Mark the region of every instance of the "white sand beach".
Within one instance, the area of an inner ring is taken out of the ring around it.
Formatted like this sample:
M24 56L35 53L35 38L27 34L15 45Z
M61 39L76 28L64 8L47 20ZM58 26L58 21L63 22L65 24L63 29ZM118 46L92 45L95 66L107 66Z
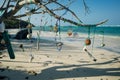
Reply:
M40 45L40 49L38 51L37 49L37 45L36 40L33 40L32 44L30 40L21 40L11 39L12 44L15 55L16 56L14 60L10 59L8 54L7 50L4 50L2 55L0 55L0 80L120 80L120 38L116 38L108 37L106 36L104 41L105 45L106 46L102 47L100 46L101 42L101 37L96 35L93 48L92 49L92 45L87 47L89 52L97 59L97 61L93 61L93 58L90 57L87 53L88 52L83 51L84 43L85 38L84 35L79 35L79 39L75 39L69 38L67 35L66 39L68 39L68 41L64 41L63 39L63 44L64 44L61 51L56 50L56 46L55 42L50 39L52 41L46 40L45 41L45 37L49 37L50 34L54 36L52 32L49 32L49 35L41 33ZM23 51L19 46L21 45L19 44L23 44L24 49L24 53ZM31 56L31 54L34 58L30 63ZM33 35L36 35L36 32L33 32ZM73 41L76 40L77 42ZM72 42L69 41L71 40Z

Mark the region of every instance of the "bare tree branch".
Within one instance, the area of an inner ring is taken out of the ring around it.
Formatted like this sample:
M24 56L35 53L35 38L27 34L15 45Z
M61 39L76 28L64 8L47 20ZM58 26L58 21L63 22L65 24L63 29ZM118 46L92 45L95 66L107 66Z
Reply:
M68 4L64 5L57 1L60 1L58 0L30 0L30 1L28 0L27 2L24 0L4 0L4 1L0 9L1 10L5 10L4 14L0 17L0 21L10 19L16 20L14 19L27 16L28 13L32 14L40 14L47 13L55 18L59 20L62 20L75 25L80 26L95 26L105 23L107 20L101 22L96 24L86 24L82 23L82 22L73 11L69 9L69 5L76 0L68 0L69 2ZM28 11L30 12L27 13L25 12L22 14L16 15L17 12L22 9L25 5L25 4L29 5L32 4L36 4L34 5L38 7L36 8L34 8ZM69 12L78 20L80 21L78 22L74 21L63 17L63 15L64 15L68 12ZM66 12L65 12L61 15L56 14L55 11L59 11L61 10L66 10ZM88 7L85 2L85 0L83 0L83 3L86 11L88 11ZM59 7L55 8L57 7L49 7L49 5L59 5ZM15 2L14 5L9 4L12 2ZM12 6L14 9L11 9ZM4 5L7 4L7 6Z
M86 4L85 0L83 0L83 2L85 10L85 14L88 13L90 12L88 11L90 11L88 6Z
M0 11L2 7L3 8L6 2L6 0L5 0L2 5L0 9Z
M67 19L55 14L55 13L50 10L48 10L50 9L45 6L41 4L42 5L38 5L41 7L45 9L48 13L49 14L53 16L57 19L65 21L78 26L87 26L85 27L90 26L96 26L104 23L108 21L109 20L106 20L96 24L84 24L75 22L71 20Z
M65 9L72 13L73 16L76 16L74 17L78 19L81 24L83 22L78 18L76 14L68 8L63 5L59 3L54 1L55 3L61 6Z
M11 0L8 0L8 3L4 14L6 14L8 10L9 6Z

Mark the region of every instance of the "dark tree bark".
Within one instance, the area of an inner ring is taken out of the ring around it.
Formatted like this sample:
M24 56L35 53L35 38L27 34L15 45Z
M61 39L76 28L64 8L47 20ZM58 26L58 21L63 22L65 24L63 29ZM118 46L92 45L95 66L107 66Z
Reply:
M65 0L68 1L68 4L64 5L62 3L61 4L59 0L2 0L2 6L1 4L0 9L1 13L3 10L3 13L0 18L0 22L2 21L11 20L15 20L21 17L24 17L28 15L29 13L29 15L36 14L44 14L42 13L46 14L46 13L55 18L59 20L61 20L69 23L72 24L79 26L95 26L105 23L107 20L101 22L96 24L84 24L79 18L73 11L69 9L70 4L76 0ZM61 10L65 10L73 15L75 19L76 17L77 21L74 21L63 17L64 14L65 15L67 14L63 13L63 15L62 15L58 15L58 14L54 12L56 11L63 11ZM30 10L26 13L25 11L24 14L17 14L17 12L21 10L21 9L27 5L29 5L33 4L31 5L35 4L33 5L38 7L32 9L28 9ZM83 0L83 3L85 7L85 10L88 11L88 8L85 2L85 0ZM56 5L59 7L49 7L49 5Z

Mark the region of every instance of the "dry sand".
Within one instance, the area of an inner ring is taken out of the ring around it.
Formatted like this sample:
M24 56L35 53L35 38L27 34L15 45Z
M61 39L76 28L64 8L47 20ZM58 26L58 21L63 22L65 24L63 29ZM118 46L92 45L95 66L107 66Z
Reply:
M96 63L92 58L90 58L86 52L82 50L83 46L82 44L80 47L70 45L65 43L61 51L59 51L56 49L55 42L41 39L40 42L40 50L37 50L36 45L36 41L34 40L32 44L30 40L18 40L12 39L12 44L16 58L13 60L10 59L6 50L4 51L0 58L0 80L120 80L120 38L113 38L107 37L106 39L105 37L105 42L106 46L104 47L100 47L99 44L99 38L96 38L95 40L95 44L94 49L92 55L97 59ZM23 44L24 48L24 53L21 48L19 48L20 44ZM31 55L35 58L30 63ZM91 49L90 50L88 46L89 52L92 52ZM83 43L83 39L79 42L82 43ZM81 44L77 44L75 45L79 45Z

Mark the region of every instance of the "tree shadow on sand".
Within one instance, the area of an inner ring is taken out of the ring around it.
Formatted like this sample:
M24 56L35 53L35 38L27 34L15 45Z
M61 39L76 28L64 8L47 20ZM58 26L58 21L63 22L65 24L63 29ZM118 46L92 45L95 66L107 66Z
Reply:
M5 76L11 75L9 79L12 80L17 80L13 78L15 77L13 76L17 76L20 80L53 80L58 79L69 78L73 78L88 77L103 76L120 76L120 70L119 66L118 68L96 68L88 67L94 65L98 66L102 66L106 64L116 63L120 63L119 59L120 57L117 57L112 60L100 63L87 64L75 65L66 65L56 66L50 67L41 71L42 72L35 75L31 75L27 73L24 72L26 71L14 70L5 69L5 71L2 71L2 69L0 69L0 74L4 75ZM7 75L3 72L7 71L10 73L7 73Z
M117 58L115 58L112 60L106 62L100 63L89 64L77 65L60 66L56 66L54 67L48 68L42 71L41 74L36 75L40 78L38 79L47 80L61 79L64 78L71 78L86 77L101 76L120 76L120 68L93 68L87 67L93 65L98 65L102 66L103 65L112 63L116 62L116 63L118 62L119 64L120 61L118 61L118 58L120 58L120 57L115 57Z

